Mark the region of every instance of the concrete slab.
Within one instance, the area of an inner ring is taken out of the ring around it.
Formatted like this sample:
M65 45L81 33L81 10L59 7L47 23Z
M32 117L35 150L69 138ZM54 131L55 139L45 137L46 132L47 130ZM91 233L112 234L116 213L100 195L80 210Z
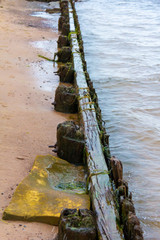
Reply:
M5 210L3 214L3 219L8 220L20 220L41 222L50 224L54 225L58 225L60 215L62 208L90 208L90 201L88 196L85 191L85 172L83 166L76 166L67 162L67 161L61 159L50 155L45 156L37 156L34 163L33 167L29 175L20 183L15 192L9 205Z

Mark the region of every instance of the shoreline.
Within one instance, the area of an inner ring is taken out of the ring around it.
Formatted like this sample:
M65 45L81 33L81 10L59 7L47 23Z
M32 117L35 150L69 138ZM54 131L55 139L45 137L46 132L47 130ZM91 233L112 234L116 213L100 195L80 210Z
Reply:
M0 131L1 137L0 141L1 149L0 157L1 161L0 177L1 187L0 192L1 196L0 207L0 214L1 218L4 209L8 204L17 186L24 177L27 176L37 155L44 155L51 154L51 150L47 146L56 142L56 130L58 123L67 119L68 115L54 112L50 104L54 98L55 89L58 85L58 78L54 73L56 69L53 64L38 58L38 54L45 54L52 58L57 45L58 31L47 26L47 20L39 17L31 16L31 12L36 11L43 11L45 3L42 3L40 7L39 3L25 2L20 0L15 3L14 1L1 1L0 6L1 19L0 28L1 36L0 43L1 59L0 68L1 72L0 87L0 110L1 114L0 121ZM57 236L57 228L46 224L38 223L33 223L14 221L6 221L0 220L0 238L4 240L9 240L13 238L17 240L36 240L43 239L47 240L52 239ZM52 52L48 52L49 48Z

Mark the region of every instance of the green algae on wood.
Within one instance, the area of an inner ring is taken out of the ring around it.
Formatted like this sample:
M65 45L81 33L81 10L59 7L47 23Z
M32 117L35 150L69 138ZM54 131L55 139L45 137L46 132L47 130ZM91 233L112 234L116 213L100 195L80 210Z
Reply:
M74 182L85 181L84 172L83 167L77 167L60 158L49 155L45 156L37 156L34 163L33 167L29 175L20 183L15 192L9 205L5 210L3 214L3 220L16 220L33 221L46 223L54 225L58 225L60 214L63 208L77 208L75 209L84 208L90 209L90 203L89 196L85 194L78 188L76 192L76 183L73 191L67 188L62 190L58 185L64 184L66 180L73 183Z
M60 85L56 90L55 95L55 100L53 104L56 111L66 113L77 113L78 111L78 103L77 96L78 98L76 91L74 87L68 87L64 85Z
M64 240L62 239L69 240L97 240L97 236L96 225L94 217L95 217L92 211L85 209L79 209L79 211L76 210L78 209L64 209L61 214L59 226L58 239L59 240Z
M85 144L83 130L80 126L76 124L72 121L66 121L57 125L57 145L58 149L57 154L59 157L64 159L71 163L79 165L83 165L84 163L84 154Z
M86 149L87 153L87 164L89 172L90 178L90 192L92 203L92 207L96 214L96 221L98 230L99 240L109 240L107 239L118 240L123 239L122 234L116 222L116 211L115 211L113 195L110 180L108 174L98 174L99 175L92 174L96 171L101 172L105 171L107 173L108 170L103 153L100 137L100 131L96 115L96 110L93 103L91 104L92 100L90 96L90 91L88 86L86 82L86 77L83 68L83 64L81 59L81 55L77 38L77 34L73 33L70 37L71 37L71 44L73 61L74 65L74 69L76 73L75 81L78 89L79 97L79 106L82 120L84 128L85 142ZM75 32L75 27L73 15L73 9L69 3L70 27L71 32Z

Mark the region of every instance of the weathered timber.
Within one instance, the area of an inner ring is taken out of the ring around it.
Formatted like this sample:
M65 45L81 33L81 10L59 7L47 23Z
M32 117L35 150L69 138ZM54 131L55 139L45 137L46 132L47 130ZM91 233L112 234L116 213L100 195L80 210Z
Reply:
M129 212L133 212L131 213L135 214L135 209L133 204L131 200L125 198L125 200L124 198L121 202L121 208L122 214L121 212L122 220L123 225L126 221L128 217Z
M57 129L57 144L58 150L57 152L58 156L66 160L71 163L78 164L83 164L84 150L85 146L84 139L84 135L82 129L72 121L68 121L58 124Z
M55 100L53 104L56 111L60 112L69 113L77 113L78 109L78 105L77 94L75 91L75 88L71 87L63 86L65 85L60 85L56 90L55 96Z
M62 25L62 29L61 30L63 35L69 36L68 35L70 31L70 27L68 23L63 23Z
M116 220L113 197L111 190L110 182L108 174L108 169L105 161L101 144L99 136L99 129L96 117L95 109L89 93L89 89L87 85L85 76L83 71L83 67L82 63L76 34L75 33L75 27L73 18L72 9L71 5L69 5L71 40L74 68L76 72L76 81L77 87L79 91L79 105L82 119L84 127L85 139L86 148L87 154L87 162L89 174L90 190L92 202L92 207L96 214L96 220L98 231L98 235L100 240L118 240L123 239L117 227Z
M68 25L69 21L69 16L68 5L68 1L60 1L61 14L65 19L65 23L67 23Z
M121 219L121 223L122 221L124 234L126 240L143 240L143 233L140 224L140 222L136 215L134 205L131 199L122 197L120 201Z
M90 210L84 209L79 209L79 211L76 210L78 209L63 209L61 213L59 227L58 240L97 240L97 233L94 218L93 214Z
M57 74L58 74L60 78L60 82L69 83L73 83L74 81L74 73L75 73L73 68L72 63L67 63L65 64L60 66L58 71Z
M65 63L70 61L71 60L72 52L70 47L62 47L57 53L56 55L58 56L58 62L60 62Z
M110 164L112 179L114 180L116 187L116 188L121 185L121 184L123 177L123 167L121 161L116 158L113 155L113 158L112 156L110 160Z
M60 16L58 23L58 30L61 31L63 23L65 23L65 17L64 16Z
M64 35L60 35L58 41L57 40L58 46L58 48L63 48L61 47L69 46L69 44L68 37Z
M141 229L139 220L136 215L130 212L129 212L127 221L125 222L124 229L125 239L128 240L143 240L143 234L142 229Z
M68 9L68 0L61 0L60 3L61 12L63 12L64 9Z

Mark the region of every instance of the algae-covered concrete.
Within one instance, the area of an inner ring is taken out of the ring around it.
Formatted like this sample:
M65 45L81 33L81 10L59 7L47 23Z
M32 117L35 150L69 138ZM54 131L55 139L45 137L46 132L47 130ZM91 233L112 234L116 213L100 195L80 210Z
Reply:
M21 182L17 188L9 205L5 210L3 215L3 219L12 220L21 220L34 221L46 223L54 225L58 225L60 214L63 208L85 208L90 209L90 202L89 197L86 193L85 188L85 172L83 167L71 164L66 161L54 156L48 155L46 156L38 156L35 161L32 169L29 175Z

